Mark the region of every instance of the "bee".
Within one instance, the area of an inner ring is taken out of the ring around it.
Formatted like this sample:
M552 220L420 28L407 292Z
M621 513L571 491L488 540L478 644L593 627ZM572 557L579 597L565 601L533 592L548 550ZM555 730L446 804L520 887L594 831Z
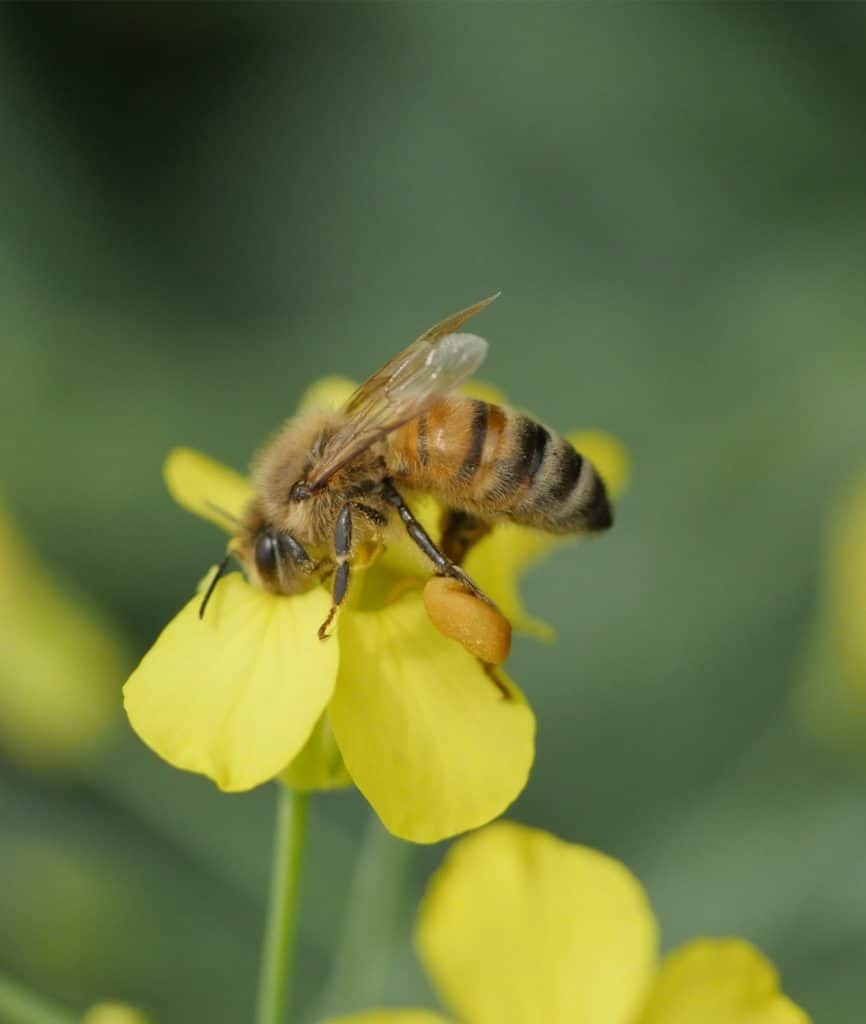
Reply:
M361 553L380 550L394 521L399 521L438 574L455 579L473 595L493 605L461 567L470 548L502 519L557 534L602 531L612 525L612 512L603 481L593 466L561 435L521 413L455 391L481 364L489 347L484 339L458 330L496 298L495 294L435 324L363 383L339 411L308 412L288 421L256 458L253 465L254 496L245 513L238 533L202 600L201 615L232 554L239 558L247 577L272 593L293 594L333 574L331 610L318 631L323 640L349 588L352 563ZM433 495L444 508L441 539L438 546L413 514L402 493L403 488Z

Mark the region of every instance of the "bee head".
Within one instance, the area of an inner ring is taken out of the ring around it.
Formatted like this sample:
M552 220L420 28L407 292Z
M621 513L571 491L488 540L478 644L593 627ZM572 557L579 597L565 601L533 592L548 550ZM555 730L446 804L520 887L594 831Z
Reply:
M304 590L320 563L313 560L299 542L288 532L279 530L267 519L258 504L251 504L242 520L234 520L239 530L229 544L227 552L207 588L199 610L199 617L203 618L206 607L220 579L225 573L232 556L239 561L248 580L269 592L277 594L294 594Z

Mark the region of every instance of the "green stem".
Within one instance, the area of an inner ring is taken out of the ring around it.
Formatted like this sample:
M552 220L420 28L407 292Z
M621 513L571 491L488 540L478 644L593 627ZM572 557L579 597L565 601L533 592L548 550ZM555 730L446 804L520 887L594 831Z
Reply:
M385 830L375 814L370 814L351 884L347 910L318 1017L329 1017L381 1003L398 940L410 928L411 911L407 906L407 888L417 848L411 843L396 839Z
M297 918L300 899L299 885L310 798L308 793L293 791L278 783L278 800L271 882L257 1003L256 1024L285 1024L291 995L291 977Z
M0 1023L5 1024L75 1024L79 1017L50 1002L43 997L26 989L17 982L0 975Z

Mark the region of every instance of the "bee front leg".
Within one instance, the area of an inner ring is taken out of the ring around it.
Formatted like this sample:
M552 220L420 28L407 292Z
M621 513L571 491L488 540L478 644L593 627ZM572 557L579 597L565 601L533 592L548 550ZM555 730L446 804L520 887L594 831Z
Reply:
M339 607L345 598L348 591L350 576L350 558L352 543L352 529L351 504L345 504L337 519L334 532L334 552L335 558L334 579L332 591L332 605L327 617L318 630L318 636L321 641L328 637L327 631L333 621Z
M474 595L495 608L494 604L457 564L440 551L421 524L417 521L400 494L390 481L386 481L383 487L383 492L386 499L397 511L411 539L433 563L440 574L456 579Z

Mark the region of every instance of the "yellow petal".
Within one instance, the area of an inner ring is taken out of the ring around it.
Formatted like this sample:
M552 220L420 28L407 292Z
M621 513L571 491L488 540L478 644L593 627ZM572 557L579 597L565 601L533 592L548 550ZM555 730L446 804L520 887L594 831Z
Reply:
M818 617L802 663L800 686L797 693L798 707L808 726L828 742L861 751L866 730L866 580L866 475L860 474L838 504L828 533L823 594Z
M496 604L515 629L545 640L552 640L555 632L548 624L530 615L523 606L518 587L520 577L527 568L556 546L564 542L562 538L510 523L501 523L469 552L465 564L466 572Z
M298 409L300 414L312 410L336 410L343 406L358 386L351 379L337 375L323 378L316 382L307 389L301 399Z
M525 610L519 594L519 580L524 571L556 548L571 542L574 538L559 536L502 522L469 553L465 566L468 573L497 605L516 629L548 641L555 635L547 623L533 617ZM600 431L583 431L567 435L572 444L595 465L605 482L611 496L615 499L624 489L628 472L628 459L625 449L618 440Z
M121 725L118 689L131 661L114 623L99 609L54 577L42 563L0 504L0 718L0 748L26 771L55 773L67 771L94 755L101 741Z
M338 375L331 375L318 380L305 391L299 403L298 412L304 412L312 409L329 410L337 410L345 404L358 386L352 379ZM471 380L459 389L467 394L491 403L500 403L504 401L502 393L494 386L486 382Z
M236 532L236 526L252 496L252 490L246 478L228 467L195 450L180 447L172 450L167 457L163 469L166 486L173 499L185 509L216 524L230 533Z
M326 616L331 601L322 587L295 597L274 596L248 585L239 573L229 574L217 585L203 620L199 618L200 595L193 598L164 630L124 687L125 707L134 731L161 757L176 767L209 775L223 790L246 790L275 776L303 748L333 691L339 658L337 638L319 641L316 630Z
M494 385L488 382L480 380L472 379L461 386L460 391L472 397L488 403L497 405L506 404L507 400L503 392Z
M479 1024L632 1024L656 968L657 926L643 890L636 878L619 862L593 850L564 842L546 833L502 821L455 844L432 881L419 912L416 940L425 966L443 1000L461 1020Z
M535 719L520 692L499 674L510 695L505 698L497 685L460 645L439 635L429 621L417 590L378 612L347 612L341 625L341 668L330 712L337 741L353 780L394 835L417 842L434 842L483 824L500 814L523 790L534 755Z
M335 1018L330 1018L323 1024L450 1024L448 1019L434 1012L420 1009L376 1009L357 1014Z
M653 986L644 1012L639 1017L639 1024L789 1024L809 1024L808 1015L780 992L778 973L761 953L744 940L697 940L676 951L666 958Z
M115 1002L107 1002L92 1006L85 1014L82 1020L82 1024L147 1024L147 1018L138 1010L126 1004Z
M291 789L305 791L333 790L349 786L353 783L347 771L335 739L328 714L324 713L319 720L303 749L279 775L279 781Z
M828 561L828 613L841 668L845 678L855 684L861 698L866 696L866 480L860 480L841 503L833 526Z

